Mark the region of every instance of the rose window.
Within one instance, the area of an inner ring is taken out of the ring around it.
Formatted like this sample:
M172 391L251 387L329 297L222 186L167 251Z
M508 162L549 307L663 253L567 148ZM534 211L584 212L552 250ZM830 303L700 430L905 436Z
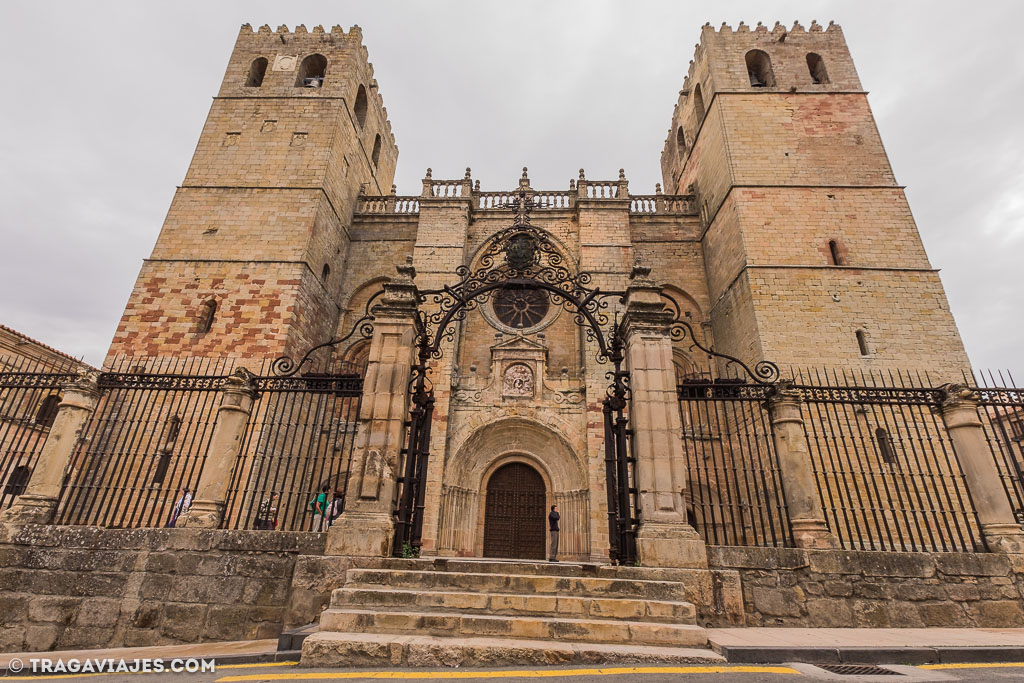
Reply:
M511 328L518 329L524 329L536 326L543 320L550 308L550 302L546 292L540 289L523 286L510 286L501 289L496 293L492 304L494 312L500 322Z

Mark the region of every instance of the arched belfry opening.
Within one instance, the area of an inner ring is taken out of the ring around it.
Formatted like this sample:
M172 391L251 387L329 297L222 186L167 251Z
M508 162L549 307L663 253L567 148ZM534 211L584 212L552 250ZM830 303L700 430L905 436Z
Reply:
M545 513L547 496L544 479L536 469L523 462L511 462L500 467L490 475L486 489L483 552L484 557L527 559L544 559L546 534Z

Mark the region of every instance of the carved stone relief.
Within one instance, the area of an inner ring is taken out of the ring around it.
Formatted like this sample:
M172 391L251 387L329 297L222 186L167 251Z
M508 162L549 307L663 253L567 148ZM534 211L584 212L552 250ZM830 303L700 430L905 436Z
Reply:
M525 364L517 363L509 366L504 373L502 394L505 396L523 396L532 397L534 394L534 380L533 371Z

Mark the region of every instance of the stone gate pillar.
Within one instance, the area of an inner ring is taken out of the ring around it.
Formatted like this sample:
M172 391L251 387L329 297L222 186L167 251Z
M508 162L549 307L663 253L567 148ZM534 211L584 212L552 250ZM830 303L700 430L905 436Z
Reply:
M0 522L19 524L46 523L50 522L56 510L64 476L75 450L85 431L99 399L98 372L90 370L80 372L76 379L62 387L63 397L58 407L56 416L24 493L18 496L11 507L0 515Z
M630 388L629 420L633 433L633 452L640 503L640 523L637 535L638 558L642 566L681 567L707 567L706 544L687 521L684 495L687 483L687 468L683 443L670 331L673 315L667 311L658 286L649 278L650 268L637 265L632 270L626 300L626 312L621 324Z
M417 291L414 283L415 271L411 265L398 266L399 276L385 285L380 305L374 307L374 326L364 384L344 511L329 529L326 553L333 555L381 557L390 555L394 528L393 509L404 431L404 423L409 414L410 380L415 351L415 318L417 310Z
M1011 506L1001 483L993 455L987 443L981 421L978 415L978 395L961 385L948 384L941 387L944 395L939 408L965 478L966 484L976 511L982 535L990 551L1005 553L1024 553L1024 531L1014 517Z
M196 528L218 528L223 518L229 485L245 435L246 429L256 395L255 376L245 368L239 368L220 386L221 403L217 411L214 431L196 490L192 505L182 516L180 526Z
M839 548L838 538L828 530L816 483L803 424L800 393L789 383L781 382L775 385L775 392L768 401L772 430L773 443L778 460L783 492L788 512L793 539L796 546L802 548Z

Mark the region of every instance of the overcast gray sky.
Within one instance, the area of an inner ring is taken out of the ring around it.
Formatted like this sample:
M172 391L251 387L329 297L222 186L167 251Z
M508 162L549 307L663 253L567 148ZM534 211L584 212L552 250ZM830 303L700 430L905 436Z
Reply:
M102 359L141 264L155 241L176 185L182 180L241 23L361 26L400 149L397 183L399 194L416 194L426 166L439 178L460 177L469 165L485 190L510 188L526 164L535 188L563 189L582 166L590 178L613 178L624 167L633 193L649 193L660 180L659 158L674 104L702 24L830 21L842 24L899 182L908 186L910 203L933 265L942 269L942 280L975 367L1023 369L1024 327L1020 291L1024 237L1024 51L1019 48L1024 2L876 2L540 2L341 2L4 2L0 8L6 46L0 82L0 322L96 364Z

